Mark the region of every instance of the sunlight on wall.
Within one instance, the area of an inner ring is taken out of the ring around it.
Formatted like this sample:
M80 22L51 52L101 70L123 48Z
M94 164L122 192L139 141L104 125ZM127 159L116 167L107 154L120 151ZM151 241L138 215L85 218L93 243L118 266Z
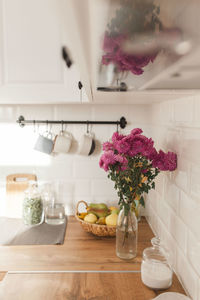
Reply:
M51 160L51 156L44 154L33 149L39 133L34 133L33 128L28 126L21 128L15 124L0 124L0 135L1 139L0 148L0 166L45 166L50 165Z

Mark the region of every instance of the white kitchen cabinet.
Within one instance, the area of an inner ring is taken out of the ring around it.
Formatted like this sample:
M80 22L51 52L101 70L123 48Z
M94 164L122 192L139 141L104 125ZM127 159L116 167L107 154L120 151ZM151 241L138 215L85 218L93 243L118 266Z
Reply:
M65 46L70 50L70 46L66 35L63 10L63 0L0 0L0 104L13 103L57 103L80 102L80 91L78 88L78 82L80 79L80 74L75 63L68 69L62 57L62 47ZM87 96L83 90L82 102L87 101Z

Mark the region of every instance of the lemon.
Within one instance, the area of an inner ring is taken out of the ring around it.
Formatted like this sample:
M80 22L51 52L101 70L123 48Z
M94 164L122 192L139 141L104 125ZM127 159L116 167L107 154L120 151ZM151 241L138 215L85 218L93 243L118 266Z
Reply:
M91 213L89 214L84 217L84 221L92 224L96 222L97 220L97 219L96 215L95 215Z
M106 224L105 221L105 217L102 217L98 219L96 223L96 224L105 225Z
M118 215L114 213L115 214L112 214L106 217L106 221L105 219L106 225L112 226L116 226L117 224Z
M117 207L112 206L108 208L111 210L109 211L117 210Z

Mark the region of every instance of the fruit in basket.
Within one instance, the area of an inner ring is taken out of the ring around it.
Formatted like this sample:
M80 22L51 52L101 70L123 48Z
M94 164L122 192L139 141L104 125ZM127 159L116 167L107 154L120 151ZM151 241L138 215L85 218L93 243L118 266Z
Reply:
M106 224L107 225L112 226L116 226L117 225L117 221L118 215L115 213L111 213L113 214L108 215L105 220Z
M91 213L87 214L84 218L84 221L92 224L95 223L96 223L97 219L97 216L95 214Z
M110 211L106 204L102 203L98 204L94 203L92 203L88 206L87 211L89 213L91 213L97 216L98 218L105 217L108 215L109 215Z
M109 207L111 214L115 213L113 214L119 214L119 209L117 207L111 206L113 207Z
M115 209L117 210L114 210L110 213L113 214L117 214L118 216L119 212L119 209Z
M111 212L112 211L118 209L114 206L110 206L109 208Z
M84 220L84 219L87 214L88 213L83 212L82 213L78 213L78 217L83 220Z
M104 217L102 217L98 219L96 223L97 224L102 225L106 225L105 219L107 218Z

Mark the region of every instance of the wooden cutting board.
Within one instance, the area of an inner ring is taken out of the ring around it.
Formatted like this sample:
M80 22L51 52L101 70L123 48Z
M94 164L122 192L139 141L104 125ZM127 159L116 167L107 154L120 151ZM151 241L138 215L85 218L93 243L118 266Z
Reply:
M32 174L26 174L22 173L24 174L12 174L7 176L6 179L6 216L8 217L17 218L21 218L22 216L22 204L24 197L24 191L28 188L28 184L30 180L38 181L36 175Z

